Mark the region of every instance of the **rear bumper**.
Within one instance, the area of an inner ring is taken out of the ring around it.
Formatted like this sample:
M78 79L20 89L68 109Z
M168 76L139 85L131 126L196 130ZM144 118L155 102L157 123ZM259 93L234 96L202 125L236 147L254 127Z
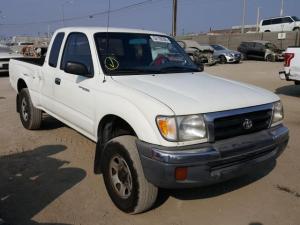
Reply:
M279 76L281 80L292 81L300 81L300 76L293 76L289 73L287 73L284 71L280 71L279 74Z
M212 143L201 144L197 145L171 148L153 145L144 142L138 141L137 144L139 151L144 173L148 181L159 187L166 188L182 188L203 186L224 181L239 176L248 172L255 166L264 162L274 160L280 155L287 145L289 137L289 130L280 124L279 126L255 133L228 139ZM188 167L188 173L187 179L183 181L177 181L175 178L175 169L179 167Z

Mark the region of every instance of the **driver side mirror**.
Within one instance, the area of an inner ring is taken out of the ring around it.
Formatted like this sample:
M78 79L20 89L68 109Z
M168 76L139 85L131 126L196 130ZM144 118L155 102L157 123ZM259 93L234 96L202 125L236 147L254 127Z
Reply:
M65 67L64 70L67 73L83 76L89 78L93 77L93 75L91 74L86 66L86 65L83 64L78 62L69 62L71 61L67 62Z

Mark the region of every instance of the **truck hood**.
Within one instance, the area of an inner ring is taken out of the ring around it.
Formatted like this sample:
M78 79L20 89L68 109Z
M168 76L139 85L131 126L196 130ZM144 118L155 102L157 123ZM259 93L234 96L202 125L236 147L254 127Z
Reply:
M114 80L126 86L148 95L165 104L177 115L181 115L203 113L222 111L226 110L242 108L270 103L280 100L278 96L266 90L250 85L228 80L202 72L200 73L184 73L170 74L148 75L117 76L113 77Z

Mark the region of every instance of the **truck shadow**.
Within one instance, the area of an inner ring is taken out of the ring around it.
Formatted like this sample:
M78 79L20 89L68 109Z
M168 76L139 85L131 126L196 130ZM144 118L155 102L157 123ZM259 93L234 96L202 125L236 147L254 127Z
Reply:
M187 189L183 189L171 190L160 189L157 201L154 208L158 207L164 203L169 197L173 197L180 200L186 200L205 199L210 198L231 192L240 188L248 185L262 178L271 172L276 165L276 161L271 161L263 165L253 168L252 172L243 176L221 183L205 187Z
M53 158L51 156L65 150L67 146L61 145L49 145L39 147L33 150L0 157L0 216L7 224L12 225L18 224L27 225L36 225L40 223L32 220L33 217L66 191L84 179L86 172L79 168L65 167L69 162ZM50 225L61 225L56 223Z
M53 117L49 115L46 113L43 114L43 119L41 127L42 130L52 130L56 129L67 126L61 122Z
M300 85L287 85L276 89L275 92L276 94L280 94L294 97L300 97Z

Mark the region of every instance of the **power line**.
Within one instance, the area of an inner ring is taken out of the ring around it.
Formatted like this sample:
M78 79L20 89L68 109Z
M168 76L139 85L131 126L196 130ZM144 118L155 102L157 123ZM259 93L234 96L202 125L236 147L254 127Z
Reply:
M129 9L142 6L147 4L159 2L165 0L144 0L144 1L132 4L115 9L109 11L107 10L90 14L88 15L80 16L65 18L64 17L64 21L72 21L86 19L92 19L92 18L100 16L105 15L108 13L114 13ZM46 24L50 24L61 23L63 20L61 19L53 19L55 20L39 21L35 22L19 23L1 24L1 26L22 26L31 25Z

